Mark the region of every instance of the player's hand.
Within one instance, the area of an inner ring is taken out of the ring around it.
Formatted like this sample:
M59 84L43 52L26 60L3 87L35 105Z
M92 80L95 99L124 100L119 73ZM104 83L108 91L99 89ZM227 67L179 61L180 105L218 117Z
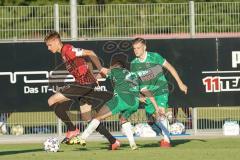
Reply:
M99 73L98 73L95 78L98 80L99 79L103 78L103 76Z
M106 76L108 72L108 69L104 67L101 68L99 73Z
M188 87L183 83L182 82L179 86L179 87L181 90L182 91L186 94L187 94Z
M159 116L165 116L165 109L161 107L158 107L154 109L157 111L155 111L158 117Z

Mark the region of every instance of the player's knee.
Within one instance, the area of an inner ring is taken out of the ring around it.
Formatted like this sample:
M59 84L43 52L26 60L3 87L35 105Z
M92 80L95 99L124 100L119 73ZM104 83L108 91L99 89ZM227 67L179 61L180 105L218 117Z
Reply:
M55 98L50 97L48 100L48 104L50 108L52 106L57 102L53 99Z
M124 117L121 116L119 120L120 120L120 124L123 124L127 122L128 120Z
M81 113L81 119L84 121L90 121L92 118L92 116L87 113L83 113L82 115Z

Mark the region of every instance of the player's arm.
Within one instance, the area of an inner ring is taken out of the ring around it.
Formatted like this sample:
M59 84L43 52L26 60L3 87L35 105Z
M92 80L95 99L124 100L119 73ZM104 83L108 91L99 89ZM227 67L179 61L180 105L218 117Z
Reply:
M107 70L106 68L102 67L101 63L97 55L91 50L88 50L76 48L74 49L76 57L88 56L91 60L93 63L97 68L100 72L101 73L105 74L106 75L108 71Z
M159 107L152 93L152 92L145 88L144 88L142 89L141 90L141 94L144 95L144 96L149 98L154 107L157 114L158 115L164 115L165 113L165 111L163 107Z
M95 53L91 50L83 50L82 56L88 56L100 72L101 68L102 70L102 66L99 59Z
M105 68L106 70L106 74L104 73L105 74L101 74L104 72L99 72L96 76L95 78L98 80L99 79L109 77L109 73L112 71L109 69Z
M164 69L165 68L170 72L177 82L180 89L186 94L187 94L187 86L183 83L174 67L166 60L165 60L163 64Z

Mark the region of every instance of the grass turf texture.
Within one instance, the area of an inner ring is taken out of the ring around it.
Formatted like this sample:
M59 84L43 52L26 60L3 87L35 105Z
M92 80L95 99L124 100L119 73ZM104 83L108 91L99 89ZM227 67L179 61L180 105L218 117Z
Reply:
M137 141L138 147L139 145L139 150L133 151L130 150L128 143L124 141L120 150L114 151L107 151L107 143L103 142L88 142L86 148L83 148L78 145L61 145L59 152L55 153L48 153L43 150L43 144L1 144L0 147L0 159L3 160L32 160L30 159L37 160L50 159L54 160L61 159L68 159L101 160L105 160L109 159L114 160L154 160L160 160L158 159L165 160L204 160L240 160L240 137L234 137L224 138L226 137L219 139L203 139L205 140L197 139L173 140L173 147L169 149L160 148L158 142L151 140L141 140Z

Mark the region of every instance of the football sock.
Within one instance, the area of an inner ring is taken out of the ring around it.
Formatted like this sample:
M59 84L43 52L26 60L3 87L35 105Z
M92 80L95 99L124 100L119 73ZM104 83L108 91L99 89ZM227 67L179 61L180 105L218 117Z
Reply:
M166 141L170 143L170 133L168 129L168 122L166 118L163 118L159 120L155 123L161 128L164 139Z
M72 101L64 101L66 102L58 103L54 104L54 111L58 118L60 118L64 123L67 127L67 130L70 131L74 131L76 128L70 119L67 113L67 110L68 112L72 103Z
M94 129L95 131L98 126L99 126L100 122L99 120L95 119L93 119L89 124L82 134L81 137L82 139L86 140L88 136L92 133L93 133Z
M107 138L110 143L113 144L116 142L116 138L112 136L112 135L101 122L100 124L97 128L96 131L100 133L100 134L105 136L105 138Z
M129 141L130 145L134 145L135 143L134 136L133 138L133 133L131 127L132 127L130 122L127 122L122 124L122 129L125 134L127 137Z

